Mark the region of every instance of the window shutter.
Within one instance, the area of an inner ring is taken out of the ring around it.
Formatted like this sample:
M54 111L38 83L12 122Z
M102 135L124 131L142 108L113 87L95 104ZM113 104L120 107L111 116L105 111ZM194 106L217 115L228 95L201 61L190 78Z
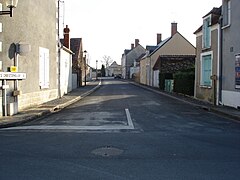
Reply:
M44 54L41 48L39 48L39 85L41 88L44 84Z
M39 50L39 86L42 88L40 89L45 88L49 88L49 83L50 85L49 80L49 50L45 48L40 47Z
M45 55L45 81L44 79L45 84L45 88L49 88L49 83L50 85L49 80L49 51L47 51Z
M203 56L202 59L202 82L201 80L202 84L202 85L211 86L211 79L210 79L212 72L212 66L211 59L211 55L206 55L208 56Z

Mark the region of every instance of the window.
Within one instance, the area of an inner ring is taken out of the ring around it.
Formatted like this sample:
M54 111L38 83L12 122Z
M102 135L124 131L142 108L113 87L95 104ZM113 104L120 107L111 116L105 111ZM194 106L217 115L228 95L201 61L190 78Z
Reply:
M44 48L40 47L39 48L39 84L41 89L48 88L49 88L49 49Z
M210 30L211 22L211 17L209 16L207 17L203 20L203 48L210 48L211 44L211 28Z
M231 1L229 0L225 0L223 4L223 24L225 27L230 26L231 22Z
M201 85L204 86L211 86L211 80L210 78L212 74L212 55L210 54L205 54L207 55L202 55L201 58Z

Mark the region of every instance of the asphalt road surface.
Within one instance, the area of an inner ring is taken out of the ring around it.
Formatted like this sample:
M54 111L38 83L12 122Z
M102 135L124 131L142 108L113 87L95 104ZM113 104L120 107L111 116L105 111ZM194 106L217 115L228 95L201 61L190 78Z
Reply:
M0 130L0 179L32 179L79 179L120 180L124 179L155 180L159 179L168 180L176 179L187 180L223 180L240 180L240 123L225 118L174 99L154 93L120 80L104 80L102 87L89 96L74 104L62 110L51 115L17 127Z

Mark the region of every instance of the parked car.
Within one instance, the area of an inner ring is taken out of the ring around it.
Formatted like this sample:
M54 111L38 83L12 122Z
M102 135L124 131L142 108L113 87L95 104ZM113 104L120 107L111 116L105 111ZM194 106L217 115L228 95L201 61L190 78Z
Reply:
M114 79L122 79L122 75L120 74L118 74L114 76Z

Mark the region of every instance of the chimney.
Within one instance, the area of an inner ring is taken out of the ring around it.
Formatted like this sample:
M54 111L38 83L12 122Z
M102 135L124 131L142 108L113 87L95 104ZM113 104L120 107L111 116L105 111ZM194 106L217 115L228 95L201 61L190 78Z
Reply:
M172 23L171 24L171 36L175 35L177 32L177 24L178 23L174 22Z
M68 25L66 25L66 27L64 29L64 44L63 45L67 48L69 49L70 47L70 40L69 36L70 28L69 30Z
M157 36L157 46L162 40L162 34L158 33Z
M134 44L132 42L131 46L131 50L134 49Z
M139 44L139 39L135 39L135 46L136 48Z

